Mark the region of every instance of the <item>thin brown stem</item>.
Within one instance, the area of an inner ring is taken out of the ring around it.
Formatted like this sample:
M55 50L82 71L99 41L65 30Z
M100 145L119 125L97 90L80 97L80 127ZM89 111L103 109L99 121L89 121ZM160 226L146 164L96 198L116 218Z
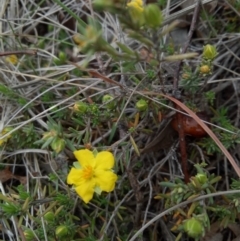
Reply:
M21 50L17 51L12 51L0 52L0 57L4 56L13 55L21 55L25 54L30 55L35 55L37 54L37 50Z
M181 157L181 162L182 168L184 175L184 179L186 183L189 182L188 166L187 159L186 144L185 135L183 127L183 121L182 114L178 113L177 115L178 127L179 138L179 142ZM196 27L197 21L199 15L200 5L201 0L198 0L194 11L192 20L186 43L183 48L183 49L182 53L186 53L188 47L192 39L193 33ZM178 99L180 99L180 96L178 96L178 89L180 77L180 72L182 64L182 61L178 61L174 77L173 88L173 96ZM181 110L176 104L176 109Z

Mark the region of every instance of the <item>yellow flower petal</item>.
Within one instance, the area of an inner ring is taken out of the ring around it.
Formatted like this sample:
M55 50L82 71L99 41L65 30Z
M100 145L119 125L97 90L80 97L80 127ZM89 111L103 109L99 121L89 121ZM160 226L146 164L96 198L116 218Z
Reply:
M96 159L95 169L99 169L106 170L112 169L114 165L114 157L112 153L107 151L102 151L97 154Z
M96 170L95 173L96 185L99 186L102 191L110 192L114 190L115 186L115 183L117 179L117 175L111 171Z
M85 150L80 150L72 152L74 153L74 155L82 167L89 165L92 165L93 166L95 162L93 153L89 150L87 149L83 149Z
M78 186L76 185L81 184L82 180L81 181L82 177L81 179L83 172L83 170L81 169L77 169L73 167L70 171L67 178L67 183L71 185L74 184L72 185Z
M135 10L139 13L143 12L144 8L143 10L143 1L141 0L133 0L127 4L128 7Z
M78 194L86 204L87 203L93 198L94 190L94 188L96 184L93 179L89 180L88 180L83 183L82 184L82 185L77 186L75 189Z

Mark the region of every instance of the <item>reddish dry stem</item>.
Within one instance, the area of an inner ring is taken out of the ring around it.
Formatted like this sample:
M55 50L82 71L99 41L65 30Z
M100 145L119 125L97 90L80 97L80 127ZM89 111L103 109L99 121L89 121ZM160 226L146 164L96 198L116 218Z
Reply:
M187 160L186 143L185 139L185 135L183 125L183 117L181 113L177 113L178 128L179 138L179 142L181 157L181 164L184 176L185 183L188 183L189 181L188 167ZM177 109L180 109L178 108L180 107L176 106Z

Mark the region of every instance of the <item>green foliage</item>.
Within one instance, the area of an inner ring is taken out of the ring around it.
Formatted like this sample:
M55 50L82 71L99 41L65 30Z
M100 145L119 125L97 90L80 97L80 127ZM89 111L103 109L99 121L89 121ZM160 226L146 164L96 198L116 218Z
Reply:
M160 7L164 8L166 6L167 2L167 0L158 0L158 3Z
M15 101L23 106L26 104L27 104L27 100L14 90L10 88L3 84L0 84L0 93L8 99L11 100Z
M21 214L22 210L21 204L20 203L16 203L8 201L7 202L0 204L1 209L2 207L3 214L7 217L5 218L10 218L12 216L16 216Z
M229 148L233 146L237 143L240 143L240 134L237 128L234 127L228 117L228 112L227 108L222 107L215 111L214 112L215 115L212 119L212 121L224 129L226 130L224 130L217 128L212 128L213 132L215 133L226 148ZM220 152L220 150L216 144L212 139L208 137L209 138L204 138L198 143L206 150L208 154L212 154L216 152Z
M192 94L195 94L199 89L199 84L200 80L198 76L196 74L189 71L187 71L183 76L183 78L181 82L182 87L187 91Z
M28 199L31 200L33 199L30 194L30 193L26 191L23 185L18 185L20 186L16 186L18 187L16 188L20 199L24 201Z
M230 223L236 221L237 215L239 211L239 203L235 196L232 196L230 200L228 196L223 198L224 202L220 205L216 205L213 198L207 198L203 201L204 205L197 201L193 202L190 206L179 209L176 211L181 215L183 219L182 223L173 227L173 229L180 233L179 234L177 240L185 233L196 240L200 239L210 227L210 218L216 218L221 221L221 226L226 227ZM216 176L207 172L204 168L207 164L203 163L201 164L196 164L195 167L197 171L197 175L190 177L190 182L186 184L182 181L180 179L176 179L175 182L161 182L160 185L166 187L171 191L166 194L158 194L157 198L164 199L165 203L165 208L168 208L184 201L193 199L204 194L209 194L217 192L214 187L216 183L217 183L221 180L221 176ZM239 183L233 180L232 187L238 188ZM229 202L232 202L236 205L230 205ZM175 216L176 214L170 214Z
M60 240L69 240L69 241L73 239L78 229L74 223L74 220L78 220L78 217L75 217L68 212L73 208L74 203L73 199L69 196L65 194L58 193L53 195L53 199L46 200L46 202L42 202L45 200L34 200L21 184L20 186L17 187L17 194L19 194L20 200L24 201L23 205L16 198L15 200L11 197L8 198L8 200L4 201L0 204L2 211L3 217L9 218L13 216L21 219L21 215L25 215L29 218L34 222L34 229L29 229L23 226L24 234L27 240L34 240L35 236L40 240L44 240L46 233L48 238L55 238L55 232L57 236L59 236ZM42 216L39 212L32 215L32 212L29 212L32 206L36 208L40 203L46 203L45 207L49 206L50 211L45 211ZM43 218L45 223L45 227L42 226L41 216ZM64 228L66 232L62 232ZM63 228L58 228L60 227L65 227Z
M215 98L215 92L211 91L209 91L205 93L205 97L211 106L213 106Z

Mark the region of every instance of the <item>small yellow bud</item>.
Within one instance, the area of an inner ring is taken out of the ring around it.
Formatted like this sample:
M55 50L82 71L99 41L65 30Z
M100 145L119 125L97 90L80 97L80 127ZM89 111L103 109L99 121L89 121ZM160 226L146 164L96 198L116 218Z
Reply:
M151 28L155 28L159 27L162 23L163 22L163 18L162 13L159 8L156 4L148 4L144 9L144 14L145 22L146 26Z
M87 112L88 106L87 104L81 101L77 101L79 102L76 102L72 108L74 112L81 113L83 114Z
M209 74L211 71L211 69L209 65L204 65L200 67L200 73L203 74Z
M217 55L218 54L215 46L209 44L205 46L204 45L203 52L203 58L210 60L213 60Z
M131 0L127 5L129 13L133 23L137 26L140 27L144 24L144 19L143 12L144 10L143 5L143 1L141 0Z
M83 38L85 37L79 34L76 34L73 36L73 40L75 43L76 44L81 48L84 48L86 45L87 44L85 39Z
M128 8L136 10L136 12L141 13L142 13L144 9L143 8L143 1L141 0L130 0L132 1L128 3L127 6Z
M13 54L14 55L10 55L5 58L6 62L10 63L14 65L16 65L18 62L18 57L17 56Z
M146 100L142 99L140 99L136 104L136 108L140 111L144 111L148 108L148 104Z
M91 50L96 50L97 51L102 50L103 46L104 40L102 37L102 32L92 25L88 25L85 29L85 30L83 34L84 35L76 34L73 36L73 40L78 46L78 47L81 51L86 53L87 52Z
M183 79L187 79L191 76L187 73L183 73L182 77Z
M198 238L203 234L204 230L202 223L197 219L193 217L194 218L189 219L185 222L183 227L185 232L187 233L189 237L194 238Z
M89 25L86 27L85 36L86 38L93 43L97 43L97 42L99 39L99 35L101 35L101 32L94 27L95 26Z

